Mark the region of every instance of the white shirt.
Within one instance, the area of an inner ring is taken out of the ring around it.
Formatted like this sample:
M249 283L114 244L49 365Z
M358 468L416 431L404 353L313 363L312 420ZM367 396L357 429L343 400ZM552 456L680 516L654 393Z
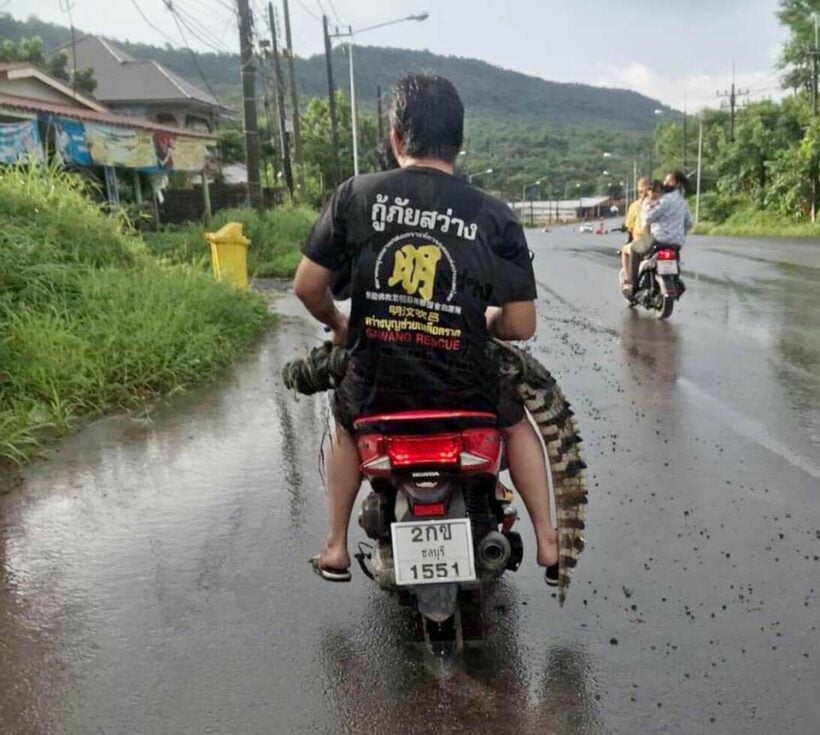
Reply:
M650 233L658 243L683 246L686 234L692 228L692 219L685 198L679 189L662 196L656 206L644 210L645 222L649 225Z

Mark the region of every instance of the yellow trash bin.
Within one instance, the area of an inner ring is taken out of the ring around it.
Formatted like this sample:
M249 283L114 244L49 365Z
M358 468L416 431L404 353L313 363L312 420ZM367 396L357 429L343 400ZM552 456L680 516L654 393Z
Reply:
M243 227L241 223L230 222L214 233L206 233L205 238L210 245L212 266L215 278L219 280L224 280L243 290L247 290L248 286L247 261L247 250L250 245L250 240L243 236Z

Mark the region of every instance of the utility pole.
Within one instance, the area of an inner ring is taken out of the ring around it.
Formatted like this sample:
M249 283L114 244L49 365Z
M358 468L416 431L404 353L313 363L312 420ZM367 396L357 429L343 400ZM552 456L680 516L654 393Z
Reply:
M819 74L818 65L820 62L820 34L818 30L818 20L820 17L820 13L815 12L813 16L814 24L814 45L812 53L812 92L813 122L815 125L818 117L818 99L820 96L820 90L818 90L818 80ZM815 160L812 169L812 191L811 214L811 221L816 223L818 215L818 208L820 208L820 185L818 182L818 166Z
M267 75L264 69L264 65L260 62L260 70L262 75L264 92L263 101L267 131L267 142L272 152L271 161L270 160L272 179L271 185L275 185L277 165L277 146L280 145L279 141L274 142L274 131L272 107ZM265 164L265 170L267 170L267 164Z
M379 144L384 144L385 142L383 136L384 135L383 128L382 96L381 87L377 85L377 115L378 137Z
M684 173L686 172L687 162L687 103L686 96L684 93L683 119L682 124L682 169Z
M348 31L349 43L348 47L349 63L350 87L351 121L353 152L354 172L354 176L359 176L358 144L358 131L354 68L354 58L353 54L354 44L354 36L352 26L348 26Z
M730 90L716 93L719 98L728 98L728 104L730 111L730 142L734 142L735 114L737 103L737 97L744 96L750 94L750 89L740 90L736 89L735 80L735 66L733 60L732 75L732 81Z
M255 87L255 70L251 34L251 17L248 0L237 0L242 86L245 136L248 203L256 209L262 209L263 201L260 180L260 162Z
M278 41L272 2L268 2L268 12L272 43L272 60L275 78L275 95L278 111L278 122L282 144L282 154L284 171L287 188L292 199L294 192L294 187L290 156L290 149L285 119L284 83L279 62Z
M288 66L288 72L292 112L294 155L298 177L300 191L304 197L305 184L304 166L300 125L300 117L294 65L292 40L289 9L289 0L283 0L284 18Z
M338 130L336 110L335 89L333 78L331 51L331 43L328 28L328 20L326 15L322 15L328 83L328 90L329 94L328 98L331 129L331 139L334 167L333 173L334 181L330 182L332 186L338 185L341 181L341 171L339 149Z
M697 175L696 192L696 199L694 223L699 224L700 201L701 193L702 162L703 152L703 122L702 117L699 121L698 150Z

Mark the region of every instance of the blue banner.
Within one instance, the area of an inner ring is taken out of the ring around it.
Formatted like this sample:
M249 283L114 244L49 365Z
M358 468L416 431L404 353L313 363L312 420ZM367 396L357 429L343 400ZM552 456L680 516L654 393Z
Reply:
M37 122L33 120L16 123L0 124L0 163L13 164L29 160L40 162L44 160L43 149L39 133Z
M87 142L84 123L66 118L52 117L50 122L54 127L57 151L65 163L72 163L82 166L92 166L92 159Z

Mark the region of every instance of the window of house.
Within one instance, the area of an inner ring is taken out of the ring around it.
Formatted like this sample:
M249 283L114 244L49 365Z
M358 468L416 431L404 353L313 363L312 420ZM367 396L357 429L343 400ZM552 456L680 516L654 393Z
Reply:
M161 112L157 114L157 123L166 125L177 126L178 124L176 116L170 113Z
M211 127L210 122L205 118L201 116L188 114L185 119L185 127L202 132L211 132Z

